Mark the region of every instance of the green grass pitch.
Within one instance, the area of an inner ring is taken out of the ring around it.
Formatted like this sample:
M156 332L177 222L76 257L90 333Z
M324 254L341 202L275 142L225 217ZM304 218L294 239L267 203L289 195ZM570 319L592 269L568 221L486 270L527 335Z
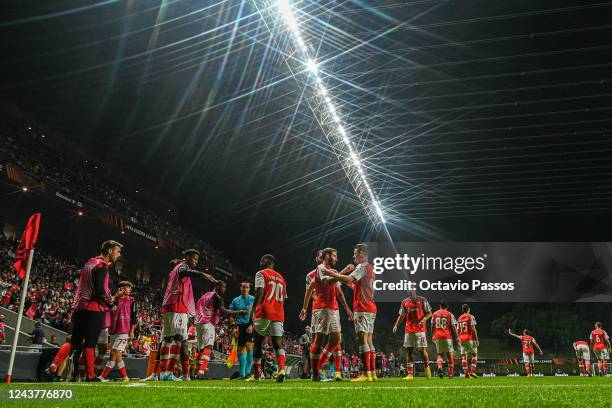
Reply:
M304 380L289 380L281 384L268 381L249 383L225 380L196 381L171 383L166 382L144 383L135 381L128 383L94 383L14 384L0 386L0 406L21 404L39 406L113 407L149 408L154 407L182 408L191 407L300 407L308 405L315 407L373 407L377 406L454 408L459 407L575 407L579 406L598 407L612 407L612 378L551 377L521 378L441 379L436 378L429 380L422 378L409 382L398 379L384 379L371 383L314 383ZM9 400L9 389L69 389L73 391L73 400Z

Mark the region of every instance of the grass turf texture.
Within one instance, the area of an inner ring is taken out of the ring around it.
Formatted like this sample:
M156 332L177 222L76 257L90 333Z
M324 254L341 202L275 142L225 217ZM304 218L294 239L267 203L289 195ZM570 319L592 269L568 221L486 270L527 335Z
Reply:
M116 407L146 408L155 407L249 407L253 406L272 407L300 407L309 403L315 406L338 407L406 406L431 407L514 407L528 406L541 408L567 406L611 407L612 401L612 378L551 377L531 378L512 378L498 377L494 378L440 380L436 378L429 380L418 378L411 382L394 379L384 379L371 383L314 383L304 380L289 380L282 384L266 381L251 383L221 380L182 382L172 383L167 382L145 383L135 381L128 383L95 383L13 384L0 386L0 406L21 404L41 406ZM8 389L72 389L74 396L72 400L8 400Z

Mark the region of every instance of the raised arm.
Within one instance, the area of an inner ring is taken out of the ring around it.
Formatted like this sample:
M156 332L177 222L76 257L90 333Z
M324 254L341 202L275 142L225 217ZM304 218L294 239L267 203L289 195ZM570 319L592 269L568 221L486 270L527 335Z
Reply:
M507 332L507 334L520 340L521 340L521 336L518 335L512 332L511 329L508 329Z
M182 265L184 266L180 268L178 272L179 274L179 278L188 277L201 277L208 281L212 283L216 283L217 281L213 276L207 273L191 269L186 265Z

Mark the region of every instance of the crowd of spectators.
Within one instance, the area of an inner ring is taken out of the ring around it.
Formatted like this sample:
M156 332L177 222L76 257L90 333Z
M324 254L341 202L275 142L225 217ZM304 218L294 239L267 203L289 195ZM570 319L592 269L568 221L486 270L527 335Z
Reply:
M27 317L66 332L69 328L71 316L71 306L78 280L80 268L79 264L73 260L68 260L36 250L27 291L24 313ZM136 281L133 294L137 302L138 312L138 324L137 337L129 348L137 354L147 354L158 340L161 319L160 312L162 297L162 290L160 285L150 282ZM13 266L15 252L18 242L13 238L0 234L0 304L10 310L17 312L22 291L21 282ZM111 287L115 287L121 277L115 274L111 274Z
M10 164L16 166L40 183L51 186L74 199L89 205L95 205L121 217L140 229L179 248L196 248L207 254L209 261L232 268L228 260L224 258L222 253L213 249L209 244L194 237L179 227L171 209L156 211L152 210L151 200L146 199L138 188L129 189L125 186L135 183L113 182L109 181L110 171L85 152L81 152L77 146L73 146L59 134L43 131L33 119L25 120L22 113L14 113L0 119L0 164ZM0 110L12 111L0 103Z
M68 260L37 250L35 253L24 311L25 316L63 331L68 331L71 317L71 306L83 262ZM136 299L138 322L135 339L128 345L127 354L146 355L156 348L160 338L161 320L161 306L163 298L163 290L160 283L132 279L134 286L132 296ZM15 251L18 244L17 240L0 233L0 302L2 306L17 313L21 294L21 282L13 266ZM214 350L228 355L232 346L232 339L237 336L236 327L232 318L224 318L217 326ZM294 336L288 335L285 339L287 353L300 355L302 347ZM124 278L111 268L110 284L111 290L117 287L117 283ZM195 330L192 325L190 330L195 340Z

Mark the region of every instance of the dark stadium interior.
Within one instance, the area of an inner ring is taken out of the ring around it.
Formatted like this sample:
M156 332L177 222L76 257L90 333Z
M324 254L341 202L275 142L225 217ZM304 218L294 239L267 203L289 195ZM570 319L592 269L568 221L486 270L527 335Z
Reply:
M42 249L80 261L96 252L101 241L113 238L126 243L126 270L142 269L159 283L166 274L169 260L197 239L215 263L234 273L236 280L253 279L261 254L272 252L288 282L288 330L298 335L303 326L297 319L306 273L313 268L313 253L324 246L338 247L341 266L349 262L355 242L385 240L387 235L369 221L278 50L287 38L273 39L253 2L166 1L162 10L158 2L118 1L96 6L89 0L3 1L0 25L1 164L22 160L20 170L71 197L89 197L82 210L51 198L35 184L25 193L16 180L1 180L0 220L21 229L28 213L43 207ZM583 0L469 1L385 1L323 1L299 2L310 18L305 36L315 47L327 80L386 214L388 232L394 241L612 241L612 135L610 127L612 103L612 2ZM577 325L544 338L545 350L568 354L576 332L586 333L593 323L578 321L576 316L599 314L602 321L612 322L611 305L500 304L477 305L484 335L512 343L502 336L503 326L542 325L554 316L569 316ZM124 234L96 214L106 205L116 214L138 213L142 231L164 230L171 247L163 248L129 232ZM398 305L384 305L380 326L390 326ZM86 189L93 181L116 190L101 198ZM399 347L400 338L385 341L389 348ZM36 151L34 165L21 154Z

